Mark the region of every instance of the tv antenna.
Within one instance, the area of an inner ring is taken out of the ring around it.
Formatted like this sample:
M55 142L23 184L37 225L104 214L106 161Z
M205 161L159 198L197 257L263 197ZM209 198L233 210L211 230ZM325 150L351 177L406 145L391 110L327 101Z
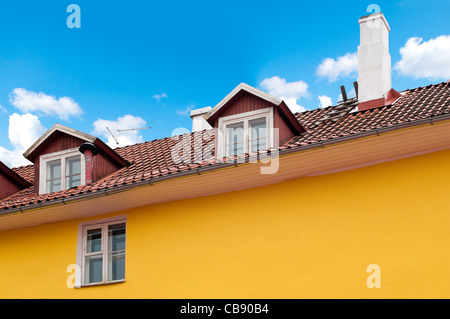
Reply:
M138 130L151 129L151 127L146 127L142 128L138 128L124 129L117 129L117 132L121 132L128 131Z
M114 139L116 143L117 147L119 144L119 143L115 136L114 136L108 127L106 127L108 131Z
M119 134L119 132L134 131L147 129L151 129L151 127L145 127L143 128L139 128L123 129L118 129L116 130ZM109 128L110 127L106 127L106 128L111 135L115 141L117 146L119 146L119 143L117 139L114 135Z

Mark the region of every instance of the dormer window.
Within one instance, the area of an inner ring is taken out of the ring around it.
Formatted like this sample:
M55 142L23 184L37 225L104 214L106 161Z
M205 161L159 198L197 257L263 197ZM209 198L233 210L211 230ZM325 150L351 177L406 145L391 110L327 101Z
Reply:
M80 153L78 148L47 154L40 156L40 187L39 194L44 194L72 188L85 184L85 170L81 168L84 167L84 156Z
M226 157L275 148L281 145L305 132L305 130L283 100L243 83L241 83L214 107L209 110L204 108L190 112L193 119L193 130L205 129L209 126L215 128L215 154L218 159Z
M102 178L120 169L129 165L129 163L102 141L96 137L90 135L58 124L56 124L45 133L24 153L24 157L34 163L34 190L36 195L50 193L69 189L83 185L89 185Z
M269 148L273 146L273 108L264 108L266 109L257 110L219 118L219 122L218 143L219 156L230 156L262 150Z

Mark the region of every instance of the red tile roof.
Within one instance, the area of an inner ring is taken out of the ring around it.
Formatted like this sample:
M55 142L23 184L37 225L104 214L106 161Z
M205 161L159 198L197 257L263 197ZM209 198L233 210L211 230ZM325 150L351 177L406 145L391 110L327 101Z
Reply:
M131 164L121 169L107 177L90 185L80 186L76 188L43 195L34 195L34 187L27 188L0 201L0 211L15 208L28 206L60 199L68 199L83 194L113 189L119 186L130 185L145 181L151 182L166 177L177 176L184 172L195 172L197 168L209 167L213 168L224 163L214 158L211 145L214 146L214 130L205 130L200 132L188 133L182 136L160 139L115 149L115 152ZM402 96L391 105L363 111L354 111L357 104L356 98L339 105L295 114L296 118L307 131L301 135L295 137L280 147L280 150L290 149L299 150L308 145L315 145L325 142L336 140L337 138L357 136L358 133L370 132L404 123L413 123L426 119L432 119L438 116L450 115L450 80L439 84L431 85L401 92ZM191 154L184 154L174 147L183 138L190 140L192 145L200 144L202 152L206 150L205 160L196 161L196 152L191 150ZM34 165L29 165L12 169L16 173L27 181L33 183ZM177 155L190 157L190 163L175 163L172 158L172 151L176 151Z
M30 165L26 166L23 166L15 168L12 168L13 171L25 180L30 183L33 184L34 180L34 165Z
M295 114L298 119L304 126L307 130L307 134L296 137L284 145L292 147L314 143L334 138L382 128L404 123L430 118L450 113L450 82L444 82L439 84L422 87L402 92L403 95L392 105L384 106L364 111L351 113L346 114L336 121L325 121L317 125L318 121L334 110L337 106L320 109Z

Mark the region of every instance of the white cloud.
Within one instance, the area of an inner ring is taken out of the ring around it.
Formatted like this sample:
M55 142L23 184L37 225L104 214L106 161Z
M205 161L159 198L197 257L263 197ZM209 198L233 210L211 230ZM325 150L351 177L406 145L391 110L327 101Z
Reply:
M21 115L15 113L10 116L9 121L9 127L8 136L10 141L13 145L26 150L42 135L46 132L46 130L41 123L38 117L34 115L28 113Z
M38 93L21 88L15 88L10 95L10 103L22 112L39 112L48 115L56 116L63 120L67 120L72 116L78 116L82 114L82 110L76 102L71 97L64 97L56 98L56 97L47 95L41 92Z
M336 59L331 58L327 58L323 59L321 63L318 67L316 71L316 76L328 78L329 82L334 82L343 77L356 76L358 69L358 63L357 52L353 53L348 53Z
M398 71L401 75L411 76L416 79L420 78L439 79L450 79L450 35L442 35L424 42L422 38L415 37L408 39L405 45L400 50L401 59L395 64L394 69Z
M269 78L265 78L260 84L261 88L262 88L270 94L275 96L283 100L293 113L305 111L306 109L298 104L298 100L302 97L309 97L308 85L305 81L288 82L283 78L276 76Z
M3 147L0 147L0 160L10 167L13 167L30 164L30 162L23 157L23 153L40 137L46 132L46 128L41 123L38 117L28 113L21 115L15 113L9 116L9 125L8 136L10 141L14 148L13 150L9 150Z
M176 110L176 114L183 116L189 116L191 111L196 107L194 105L190 105L185 108L186 109L180 110Z
M286 104L288 106L292 113L302 112L306 111L306 108L298 104L297 105L297 100L294 98L288 98L280 97Z
M126 115L122 117L119 117L114 121L102 119L98 119L93 123L94 127L94 134L98 136L102 136L108 140L107 144L111 147L114 148L118 146L122 146L130 145L143 142L143 137L137 133L140 132L135 130L123 132L118 132L117 130L142 128L146 126L146 121L140 117L135 116L131 115ZM119 143L119 145L116 144L115 137ZM108 130L108 128L114 136L112 136Z
M153 95L153 97L156 101L160 101L162 98L166 98L169 96L165 93L160 93L162 94L157 94Z
M333 105L331 97L329 97L325 95L319 95L318 97L319 103L319 107L322 108L324 108Z
M23 166L27 165L31 163L23 157L23 151L17 149L11 150L9 150L1 146L0 147L0 161L1 161L7 166L11 168L16 167Z

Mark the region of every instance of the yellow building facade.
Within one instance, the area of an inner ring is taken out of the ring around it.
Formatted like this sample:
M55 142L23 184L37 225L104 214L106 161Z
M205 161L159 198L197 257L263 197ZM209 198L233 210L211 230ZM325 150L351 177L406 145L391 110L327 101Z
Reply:
M61 221L0 232L0 298L450 298L450 206L448 197L450 149L429 153L337 172L303 177L269 185L212 195L166 202L95 216ZM107 218L112 216L126 216L126 273L124 282L77 288L73 288L77 247L77 237L80 223Z
M383 298L450 298L450 81L397 92L391 85L391 61L388 49L389 25L381 12L359 18L361 35L358 50L358 82L354 82L355 97L348 98L342 85L339 105L293 113L284 100L244 83L240 84L214 106L191 111L192 133L113 148L96 137L56 123L22 154L31 164L13 169L0 162L0 298L95 298L220 299Z

